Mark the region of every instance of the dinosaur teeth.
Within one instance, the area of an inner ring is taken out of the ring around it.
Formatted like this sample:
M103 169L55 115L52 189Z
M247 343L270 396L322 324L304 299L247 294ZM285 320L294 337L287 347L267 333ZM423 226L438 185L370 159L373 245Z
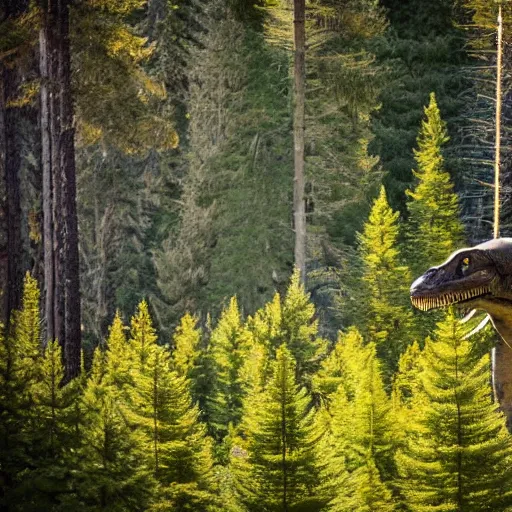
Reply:
M447 292L441 295L437 296L410 297L412 304L417 308L423 311L427 311L431 309L439 308L448 306L452 304L456 304L465 301L478 297L490 292L491 290L489 285L482 285L468 290Z

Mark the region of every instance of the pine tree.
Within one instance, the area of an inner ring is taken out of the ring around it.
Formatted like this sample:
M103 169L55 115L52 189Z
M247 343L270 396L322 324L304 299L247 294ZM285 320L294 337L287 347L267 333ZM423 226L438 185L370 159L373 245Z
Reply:
M295 363L291 352L284 345L276 351L276 359L272 366L272 376L263 392L248 397L244 405L244 420L247 416L246 430L243 438L239 438L235 441L231 454L231 462L237 485L243 501L250 511L318 510L314 493L316 483L311 442L313 415L309 408L310 399L304 388L297 387Z
M396 455L401 479L400 484L409 509L414 512L433 511L488 511L503 510L511 504L510 484L512 476L510 469L511 444L503 416L492 401L489 386L489 359L487 355L480 359L474 357L470 342L464 339L464 330L451 312L443 322L439 323L434 340L426 344L421 360L420 389L414 392L422 400L413 400L410 414L405 447Z
M398 242L399 237L398 212L393 212L388 204L384 187L382 187L379 196L374 202L369 218L359 239L360 243L360 253L363 264L363 273L364 293L363 302L366 306L364 313L363 326L370 339L376 343L378 352L386 366L388 380L396 368L400 355L411 341L414 333L412 312L409 302L409 287L412 280L409 270L402 262Z
M425 109L425 116L417 140L418 148L415 152L415 159L418 167L414 174L417 179L415 189L406 191L410 199L407 204L409 215L409 239L411 248L409 256L410 264L415 274L419 275L431 266L441 264L447 256L456 249L463 239L463 230L459 217L459 205L449 173L445 170L442 149L449 139L446 128L446 123L442 120L434 93L431 93L429 105Z
M77 429L76 404L80 397L80 383L79 378L62 387L65 374L60 346L55 340L45 346L44 354L39 362L40 375L32 389L32 417L25 423L25 433L30 444L28 448L29 460L18 485L14 500L25 510L50 509L58 504L70 503L68 496L72 493L71 476L75 461L73 457L80 442L80 437Z
M392 460L393 434L390 405L384 389L374 344L369 344L363 347L361 336L353 329L349 334L338 341L340 348L337 352L337 370L334 374L341 374L340 382L337 388L322 405L318 415L316 427L321 435L316 464L320 473L321 492L329 510L340 512L375 510L386 512L394 510L391 492L388 483L394 475L394 468Z
M147 302L144 299L139 305L136 313L131 320L131 327L129 344L132 354L134 363L142 370L153 349L157 342L157 335L150 316Z
M98 349L95 352L91 375L87 382L81 404L82 413L81 442L78 452L78 461L73 484L79 501L83 510L138 511L147 509L152 500L155 489L155 483L149 462L146 447L146 438L143 432L128 420L126 403L122 401L119 391L105 378L106 368L106 358L104 352Z
M320 362L326 351L326 342L318 336L319 325L315 315L315 308L299 279L299 275L296 271L292 276L287 292L283 300L277 292L273 299L246 321L252 342L259 343L268 351L270 358L274 357L277 349L283 344L287 345L296 362L296 370L300 383L308 383L314 373L318 369Z
M197 361L199 357L199 352L201 337L201 330L196 326L198 321L187 312L181 319L174 333L172 341L173 345L172 360L175 371L181 376L190 379L194 378L194 371L197 366Z
M230 425L235 426L240 420L242 409L243 390L240 378L240 371L244 361L248 346L238 306L237 300L234 296L230 301L229 305L222 313L217 325L213 330L210 337L210 348L215 374L214 390L209 404L209 420L218 440L222 440L227 433Z
M113 322L109 329L109 335L107 340L106 349L103 356L105 360L104 363L104 369L105 377L111 385L118 389L122 393L126 385L132 385L131 368L130 347L126 339L124 331L125 329L120 316L119 312L116 312ZM99 353L95 360L99 360L101 356Z
M321 367L313 378L313 389L322 396L328 399L332 394L336 392L339 386L342 386L347 396L352 399L355 394L355 383L364 370L365 355L368 349L364 345L364 341L359 331L355 327L350 327L345 334L340 331L337 340L331 352L322 362Z
M210 442L206 436L205 428L199 423L199 414L197 406L193 406L190 395L190 381L172 370L171 355L167 347L157 345L157 338L144 301L139 307L139 311L132 319L132 326L130 348L133 364L130 372L134 383L129 392L129 417L144 433L144 447L147 454L149 466L161 490L155 504L156 509L166 506L175 510L186 510L193 506L203 510L213 500L208 488L208 478L212 466Z
M39 303L39 290L36 280L26 274L21 310L13 313L13 326L9 334L5 334L3 326L0 331L0 450L3 459L0 468L2 475L0 486L1 493L8 502L10 493L16 488L18 476L30 461L31 437L28 433L34 414L34 400L33 393L40 379L41 373L41 349Z
M165 347L154 346L142 371L135 373L135 387L131 402L132 410L142 428L146 433L146 449L150 457L150 466L162 489L162 495L159 500L159 507L165 503L174 510L186 510L193 506L203 509L213 500L207 489L208 474L211 472L212 462L210 453L211 447L204 428L199 422L197 408L192 405L189 392L189 381L170 370L170 355Z
M206 413L208 397L210 397L213 378L213 362L210 356L209 347L205 345L207 341L203 334L201 328L197 326L198 320L187 312L181 319L173 335L172 340L173 349L172 354L172 367L180 376L188 379L190 383L190 390L192 401L199 406L201 417L203 419L207 417Z

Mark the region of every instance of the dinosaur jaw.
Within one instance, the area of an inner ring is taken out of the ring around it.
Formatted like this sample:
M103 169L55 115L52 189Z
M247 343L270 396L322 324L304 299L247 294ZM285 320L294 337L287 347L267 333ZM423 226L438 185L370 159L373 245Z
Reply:
M477 299L487 297L491 295L491 289L489 285L483 285L478 287L465 290L447 291L440 293L425 293L411 294L411 303L418 309L425 311L446 307L452 305L460 305L462 308L468 306Z

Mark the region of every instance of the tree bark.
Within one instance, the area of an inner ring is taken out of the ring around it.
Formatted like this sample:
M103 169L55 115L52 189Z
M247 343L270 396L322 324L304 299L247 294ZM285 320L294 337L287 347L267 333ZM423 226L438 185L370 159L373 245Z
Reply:
M41 138L42 170L42 198L43 220L43 250L44 272L44 308L45 342L55 339L54 313L54 271L53 232L53 217L52 206L53 202L52 181L52 153L50 124L51 112L50 70L51 52L49 28L48 13L43 10L43 25L40 31L40 73L41 77L40 96Z
M11 312L20 308L22 291L23 275L22 263L23 259L23 248L21 232L22 222L20 180L19 176L21 165L21 150L17 133L16 110L6 105L5 116L5 145L6 149L5 158L6 204L7 242L7 305L6 309L7 317L6 321L10 323ZM4 84L5 104L16 95L17 83L16 71L12 69L4 69Z
M48 0L43 9L43 22L40 34L40 64L42 81L41 92L41 129L43 172L44 261L45 273L45 305L46 341L57 338L63 349L66 382L75 377L80 371L81 327L78 251L78 230L76 204L76 176L74 148L73 101L71 89L71 72L69 30L69 0Z
M305 175L304 171L305 155L305 39L305 0L294 0L294 39L295 47L294 80L295 85L294 98L294 198L293 202L295 241L295 265L300 273L300 279L304 284L306 277L306 226L305 203Z
M65 353L67 377L72 379L80 373L81 347L81 320L80 297L78 233L78 222L76 200L76 167L74 142L73 103L71 87L71 65L69 31L69 8L70 0L60 0L60 50L59 54L60 98L61 131L60 136L60 166L62 187L62 213L65 224L65 235L63 251L65 266L64 276L65 306Z
M0 149L5 190L4 216L5 224L5 246L6 252L1 265L3 295L3 309L2 322L9 326L12 311L20 308L22 295L23 271L22 215L21 202L20 172L21 166L21 153L18 117L20 116L19 109L9 106L9 102L15 99L20 82L19 74L15 66L0 66L0 80L2 84L0 88L0 132ZM4 0L4 14L6 18L16 19L29 8L27 0Z

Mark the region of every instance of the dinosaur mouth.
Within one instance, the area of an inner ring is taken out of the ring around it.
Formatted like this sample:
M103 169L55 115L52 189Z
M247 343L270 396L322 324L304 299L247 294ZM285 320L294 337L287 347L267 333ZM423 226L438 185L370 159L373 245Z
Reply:
M417 308L423 311L440 308L456 304L462 304L477 297L483 296L491 291L489 286L481 286L469 290L448 292L434 295L417 295L411 296L411 303Z

